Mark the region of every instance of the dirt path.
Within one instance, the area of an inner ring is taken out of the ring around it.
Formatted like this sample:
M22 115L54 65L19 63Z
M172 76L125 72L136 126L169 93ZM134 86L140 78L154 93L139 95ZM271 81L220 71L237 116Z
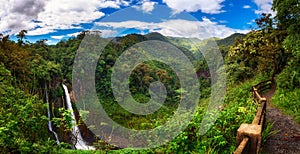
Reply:
M298 124L290 117L281 113L281 111L275 108L271 105L270 104L270 98L273 96L277 86L273 86L271 90L263 95L263 96L267 98L267 113L266 120L270 122L274 122L272 130L280 130L280 132L270 137L264 144L262 148L262 153L265 154L300 154L300 125Z

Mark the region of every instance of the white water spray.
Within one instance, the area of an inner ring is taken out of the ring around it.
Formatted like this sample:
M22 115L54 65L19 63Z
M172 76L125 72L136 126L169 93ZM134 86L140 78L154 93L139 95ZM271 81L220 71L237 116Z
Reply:
M51 120L51 119L50 104L48 94L47 87L45 83L45 89L46 101L48 105L47 106L47 115L49 119L48 124L48 128L50 132L54 134L56 141L56 142L59 146L60 143L59 138L57 134L53 129L53 126Z
M75 116L70 99L69 93L67 88L64 84L62 85L65 93L66 99L67 109L72 111L71 113L72 121L72 139L74 145L76 149L85 150L94 150L95 148L86 144L86 142L84 141L79 128L77 125L76 119Z

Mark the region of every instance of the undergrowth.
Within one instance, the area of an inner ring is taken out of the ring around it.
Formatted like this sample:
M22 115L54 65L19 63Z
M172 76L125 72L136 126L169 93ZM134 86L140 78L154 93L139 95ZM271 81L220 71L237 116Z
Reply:
M291 116L295 119L296 122L300 123L300 102L299 104L300 96L300 89L287 90L279 88L276 91L274 96L272 97L271 104L273 104L278 108L284 113Z

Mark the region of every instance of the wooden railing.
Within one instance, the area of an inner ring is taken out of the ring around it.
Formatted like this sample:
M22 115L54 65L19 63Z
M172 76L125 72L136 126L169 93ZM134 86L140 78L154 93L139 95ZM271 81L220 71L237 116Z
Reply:
M261 144L262 138L261 133L262 135L263 125L265 121L266 109L267 99L261 96L260 94L266 90L271 88L272 84L272 80L269 80L261 82L260 83L252 87L252 95L253 99L256 104L260 104L260 107L257 111L256 115L251 124L242 124L239 129L238 129L236 138L237 146L238 146L234 153L235 154L256 154L259 152Z

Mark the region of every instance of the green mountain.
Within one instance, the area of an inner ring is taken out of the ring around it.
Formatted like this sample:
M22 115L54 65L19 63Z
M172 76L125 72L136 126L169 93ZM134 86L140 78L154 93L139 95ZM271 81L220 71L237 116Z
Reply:
M233 45L236 39L240 39L246 36L247 35L239 33L235 33L231 35L230 36L223 39L216 40L217 43L220 47L221 45L228 46Z
M157 32L152 32L154 33L149 33L145 35L144 36L149 40L157 40L166 42L170 42L169 41L166 37L161 34Z

